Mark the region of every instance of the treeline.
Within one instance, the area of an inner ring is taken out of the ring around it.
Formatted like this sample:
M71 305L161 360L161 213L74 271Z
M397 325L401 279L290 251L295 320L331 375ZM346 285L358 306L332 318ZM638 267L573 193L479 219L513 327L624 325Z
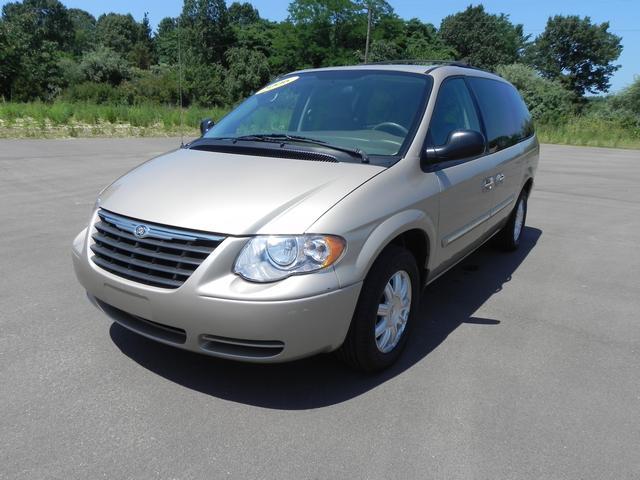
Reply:
M610 32L608 23L594 24L588 17L556 16L549 19L544 31L535 38L525 35L523 25L512 23L506 14L489 14L480 4L446 17L438 27L415 18L402 20L385 0L293 0L286 21L275 22L264 19L251 4L235 2L227 6L224 0L184 0L182 12L177 18L164 18L153 32L147 15L139 22L130 15L109 13L96 18L84 10L65 7L59 0L27 0L5 4L0 21L0 97L6 101L19 102L64 100L116 105L161 104L178 105L178 63L182 63L182 101L184 105L231 106L279 74L302 68L360 63L365 60L368 21L370 17L371 38L367 61L376 62L404 59L425 60L462 60L505 76L520 88L537 120L549 123L585 110L587 93L607 93L622 49L621 38ZM595 108L600 112L618 116L621 110L640 129L640 88L637 84Z

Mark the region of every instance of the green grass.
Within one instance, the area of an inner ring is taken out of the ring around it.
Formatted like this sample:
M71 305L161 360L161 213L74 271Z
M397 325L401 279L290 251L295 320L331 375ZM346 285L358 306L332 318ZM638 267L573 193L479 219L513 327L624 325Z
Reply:
M536 129L540 142L545 143L587 146L621 148L640 149L640 128L622 125L619 121L611 120L588 116L570 118L566 123L555 125L537 125Z
M100 105L84 103L72 103L59 101L52 103L0 103L0 138L45 138L107 136L167 136L180 134L180 110L175 107L149 104L132 106L120 105ZM619 121L599 118L595 116L572 117L564 123L556 125L537 125L537 131L540 141L544 143L624 148L640 148L640 128L623 124ZM184 126L184 135L197 135L199 122L204 118L210 117L217 121L229 110L224 108L205 108L192 106L183 110Z
M40 137L47 138L81 136L162 136L179 134L181 121L180 108L157 105L103 105L61 102L49 103L32 102L34 103L0 103L0 138ZM196 134L201 119L208 117L218 120L229 110L222 108L214 108L190 107L183 110L184 128L186 134Z

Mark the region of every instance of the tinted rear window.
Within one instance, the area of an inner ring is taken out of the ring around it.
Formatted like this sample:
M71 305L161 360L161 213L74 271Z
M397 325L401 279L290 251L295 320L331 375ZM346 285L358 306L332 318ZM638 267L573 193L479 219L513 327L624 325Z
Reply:
M495 80L473 77L468 80L477 98L484 121L487 134L490 152L494 152L513 145L533 134L533 126L531 117L523 100L515 88L509 84Z

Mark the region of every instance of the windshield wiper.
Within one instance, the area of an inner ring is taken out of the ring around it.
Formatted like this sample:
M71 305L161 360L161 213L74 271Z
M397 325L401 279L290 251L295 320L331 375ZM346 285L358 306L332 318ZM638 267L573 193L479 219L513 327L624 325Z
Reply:
M234 138L244 140L259 140L279 142L284 140L295 141L307 142L325 145L328 143L322 140L303 136L286 134L272 133L270 134L259 134L245 135Z
M234 142L239 141L261 141L275 143L292 142L296 142L316 145L334 150L343 152L356 157L360 158L362 163L370 163L368 155L362 149L353 149L330 144L328 142L318 139L303 136L286 134L280 134L275 133L271 134L260 134L244 135L236 137L212 137L213 139L226 140L230 140Z

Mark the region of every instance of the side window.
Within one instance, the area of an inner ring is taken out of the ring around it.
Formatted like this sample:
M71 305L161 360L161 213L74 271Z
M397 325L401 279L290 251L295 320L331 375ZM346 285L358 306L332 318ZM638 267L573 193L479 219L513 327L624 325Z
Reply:
M463 129L481 131L480 124L470 93L467 88L465 81L460 78L453 78L442 84L439 90L435 108L431 118L429 130L433 144L437 146L446 144L449 136L452 131Z
M480 78L470 78L469 81L477 99L485 124L490 152L495 152L513 145L533 134L533 126L531 117L523 100L515 88L509 84L496 80Z

